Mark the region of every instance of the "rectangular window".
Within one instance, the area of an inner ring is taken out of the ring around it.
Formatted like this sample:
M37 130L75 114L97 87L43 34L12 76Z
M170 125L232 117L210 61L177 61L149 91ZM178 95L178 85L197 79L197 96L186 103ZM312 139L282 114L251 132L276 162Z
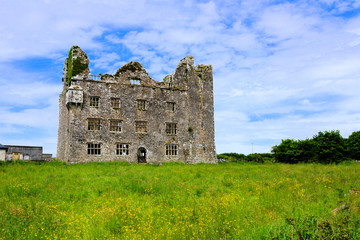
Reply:
M178 153L178 145L176 144L166 144L166 150L165 148L166 152L165 151L166 155L167 156L176 156Z
M122 121L120 120L110 120L110 131L119 132L121 132L122 128Z
M177 132L176 123L166 123L166 134L169 135L176 135Z
M95 107L96 109L99 105L99 101L100 97L96 96L90 96L90 107Z
M116 155L129 155L129 144L125 143L118 143L116 146Z
M143 111L147 110L146 109L146 101L144 100L137 100L137 109Z
M101 144L99 143L87 143L87 153L90 155L101 155Z
M121 108L120 107L120 98L111 98L111 104L112 108L117 109Z
M140 85L140 83L141 83L139 79L130 79L130 83L136 85Z
M90 118L89 120L88 118L88 130L100 130L100 119L94 119Z
M135 122L136 126L136 132L139 133L146 133L147 131L147 122L143 121L137 121Z
M167 102L167 110L173 112L175 111L175 102Z

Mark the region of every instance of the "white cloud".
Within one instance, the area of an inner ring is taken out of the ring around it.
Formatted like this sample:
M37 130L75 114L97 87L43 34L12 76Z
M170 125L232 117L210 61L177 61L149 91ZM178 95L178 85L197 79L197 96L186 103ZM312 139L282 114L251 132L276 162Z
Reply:
M320 0L320 2L324 3L328 6L333 8L332 12L335 13L342 13L351 10L351 9L360 7L360 1L358 0L349 0L345 1L339 0Z
M94 64L94 68L97 69L103 69L107 71L107 73L114 74L117 68L122 67L120 66L126 63L124 62L118 62L122 59L121 58L117 53L112 52L110 53L99 53L100 56L97 58L93 60L90 59L90 61Z
M283 4L281 5L276 5L266 8L261 16L257 24L259 29L265 32L267 36L271 36L275 38L274 40L279 40L297 37L302 37L305 32L306 34L308 30L314 26L320 24L317 18L313 16L305 15L306 13L303 11L299 11L299 6L294 4Z

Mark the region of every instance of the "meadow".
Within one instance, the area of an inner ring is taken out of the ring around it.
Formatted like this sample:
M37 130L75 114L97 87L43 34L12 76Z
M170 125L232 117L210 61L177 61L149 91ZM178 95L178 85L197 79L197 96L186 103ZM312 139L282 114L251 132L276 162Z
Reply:
M186 165L179 163L168 163L161 166L151 165L140 165L117 162L67 165L60 162L32 163L13 162L0 164L0 239L360 239L360 163L346 163L337 165L303 164L294 165L274 163L262 164L246 163L238 164L234 163ZM340 206L344 207L333 213L333 210Z

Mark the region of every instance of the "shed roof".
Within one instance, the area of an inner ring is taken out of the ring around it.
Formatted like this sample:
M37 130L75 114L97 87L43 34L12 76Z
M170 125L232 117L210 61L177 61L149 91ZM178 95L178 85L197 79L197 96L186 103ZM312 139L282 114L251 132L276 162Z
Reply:
M32 146L18 145L5 145L5 148L10 148L8 147L14 148L18 147L19 148L42 148L42 146Z
M8 148L1 144L0 145L0 149L8 149Z

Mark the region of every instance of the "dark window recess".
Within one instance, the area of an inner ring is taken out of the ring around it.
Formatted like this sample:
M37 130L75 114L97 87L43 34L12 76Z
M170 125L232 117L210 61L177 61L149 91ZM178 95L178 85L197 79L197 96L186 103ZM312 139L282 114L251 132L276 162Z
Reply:
M117 109L121 108L120 107L120 98L111 98L111 104L112 108Z
M90 155L101 155L101 144L99 143L88 143L87 146L87 153Z
M178 145L176 144L166 144L165 149L165 155L168 156L176 156L178 153Z
M137 100L137 109L141 111L145 111L146 109L146 101L144 100Z
M122 128L122 121L120 120L110 120L110 131L119 132L121 132Z
M175 111L175 102L167 102L167 110L173 112Z
M176 135L177 133L177 124L175 123L166 123L166 134L169 135Z
M116 155L129 155L129 144L125 143L118 143L116 146Z
M88 119L88 130L100 130L100 119Z
M99 107L99 101L100 97L96 96L91 96L90 99L90 107L95 107L95 108Z

